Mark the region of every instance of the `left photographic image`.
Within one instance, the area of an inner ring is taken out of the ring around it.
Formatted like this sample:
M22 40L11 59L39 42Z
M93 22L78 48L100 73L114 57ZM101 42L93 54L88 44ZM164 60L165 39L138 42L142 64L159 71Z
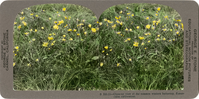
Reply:
M69 4L45 4L41 5L37 5L26 8L17 14L14 24L13 43L14 44L13 48L13 78L14 90L78 90L82 90L82 87L87 87L89 91L93 89L92 85L87 84L88 82L95 83L96 79L98 75L90 76L95 74L94 70L97 69L95 66L99 65L97 58L99 42L98 41L98 25L97 18L91 10L85 7L79 5ZM92 79L94 81L88 81L88 79Z

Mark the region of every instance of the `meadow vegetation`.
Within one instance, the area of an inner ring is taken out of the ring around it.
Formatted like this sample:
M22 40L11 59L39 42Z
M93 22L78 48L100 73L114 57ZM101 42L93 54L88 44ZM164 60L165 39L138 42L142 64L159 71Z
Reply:
M78 5L68 4L51 4L37 5L26 8L19 12L14 23L14 48L13 52L14 57L13 62L13 80L15 90L179 90L183 89L183 36L184 29L181 17L180 16L177 11L167 6L156 4L151 4L142 3L138 4L124 4L112 6L103 12L99 19L98 19L90 9Z

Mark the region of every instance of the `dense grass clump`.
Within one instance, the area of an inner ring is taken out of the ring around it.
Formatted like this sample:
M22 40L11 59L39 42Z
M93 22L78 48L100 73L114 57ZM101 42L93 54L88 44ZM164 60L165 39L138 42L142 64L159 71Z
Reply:
M14 71L14 89L17 90L181 90L183 87L183 34L184 28L179 14L173 9L167 6L155 4L149 4L141 3L139 4L125 4L113 6L104 11L98 20L91 10L78 5L68 4L50 4L38 5L23 9L16 17L14 25L14 61L13 65Z

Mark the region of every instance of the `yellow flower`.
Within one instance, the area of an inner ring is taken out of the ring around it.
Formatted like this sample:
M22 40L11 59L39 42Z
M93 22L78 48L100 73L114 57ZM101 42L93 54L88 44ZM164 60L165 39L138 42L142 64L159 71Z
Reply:
M155 25L156 21L157 20L153 20L153 25Z
M30 29L31 32L34 30Z
M169 30L172 31L172 29Z
M51 37L48 37L48 40L53 40L55 38Z
M41 29L44 29L44 27L41 27Z
M181 26L183 30L184 28L183 23L181 23Z
M38 15L34 15L37 17L38 17Z
M59 28L59 26L58 25L54 25L53 28L58 30Z
M141 27L138 26L135 28L139 29Z
M102 24L102 22L99 22L100 27Z
M146 17L146 20L150 19L148 18L150 17Z
M109 53L105 54L108 55L108 54Z
M175 41L175 39L172 40Z
M48 46L48 42L43 42L42 46L47 47Z
M55 43L51 43L51 46L55 45L53 44Z
M22 22L24 26L27 26L27 23L23 21Z
M120 63L117 63L117 67L120 66Z
M51 20L50 16L49 19L50 20Z
M88 34L86 33L88 32L84 32L84 35Z
M15 66L15 63L13 63L13 66Z
M91 28L92 25L90 24L87 26Z
M68 29L68 31L72 31L72 29Z
M146 47L145 50L147 49Z
M120 11L120 14L124 13L122 12L124 11Z
M77 33L77 36L80 36L80 33Z
M163 40L166 40L166 38L163 38Z
M134 15L135 14L130 15L133 17Z
M179 31L177 31L176 34L179 34Z
M14 48L18 50L20 48L17 46Z
M120 25L123 25L123 22L120 22Z
M130 13L127 13L128 16Z
M128 31L128 28L124 29L127 31Z
M129 31L132 31L132 29L129 29Z
M96 33L96 29L94 28L93 28L90 30L94 33Z
M14 25L18 23L16 22L14 22Z
M142 42L141 45L144 45L144 42Z
M161 39L159 38L155 39L158 41Z
M27 35L30 33L27 32L23 34Z
M63 38L62 41L66 41L67 40Z
M101 62L100 64L101 68L103 66L103 62Z
M37 61L39 61L39 59L34 60Z
M63 35L63 37L66 37L66 35Z
M117 20L121 18L121 16L117 17L115 15L115 19L117 19Z
M75 32L78 30L74 29L72 30Z
M112 51L112 49L109 50Z
M158 6L157 11L160 11L161 8L159 7Z
M139 42L138 44L138 42L134 42L133 46L138 47Z
M159 37L160 37L160 35L156 35Z
M106 52L104 51L103 49L102 53Z
M132 38L127 38L128 41L132 40L130 39Z
M158 16L158 14L154 14L157 16Z
M168 16L164 16L165 19L168 19Z
M62 11L66 11L66 8L62 8Z
M122 32L116 32L116 34L120 34Z
M166 29L161 29L164 31L168 30L165 28Z
M130 61L132 61L131 57L129 60Z
M21 26L20 24L17 28L20 30Z
M176 22L175 25L176 26L178 27L178 24Z
M150 29L151 24L150 26L149 24L145 26L147 27L145 28Z
M72 38L68 39L71 41L74 39Z
M107 21L106 17L105 19L104 17L104 21Z
M35 29L35 32L37 32L37 29Z
M16 53L15 56L17 55Z
M35 41L35 38L33 38L32 41Z
M106 49L108 49L108 46L103 47Z
M115 29L116 28L116 24L112 25L112 28Z
M147 42L150 43L150 40Z
M140 40L143 40L145 38L143 37L139 37Z
M20 17L20 20L22 20L26 17Z
M179 19L175 21L181 22L181 20Z
M30 62L29 64L28 62L27 66L31 66Z

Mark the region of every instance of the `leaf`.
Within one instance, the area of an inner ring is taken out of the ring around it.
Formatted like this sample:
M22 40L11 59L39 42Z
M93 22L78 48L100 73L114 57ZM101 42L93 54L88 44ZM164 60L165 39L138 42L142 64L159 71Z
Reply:
M137 59L138 60L144 56L138 56Z
M91 59L94 60L98 60L99 58L99 56L95 56Z
M46 56L42 59L47 59L47 56Z

